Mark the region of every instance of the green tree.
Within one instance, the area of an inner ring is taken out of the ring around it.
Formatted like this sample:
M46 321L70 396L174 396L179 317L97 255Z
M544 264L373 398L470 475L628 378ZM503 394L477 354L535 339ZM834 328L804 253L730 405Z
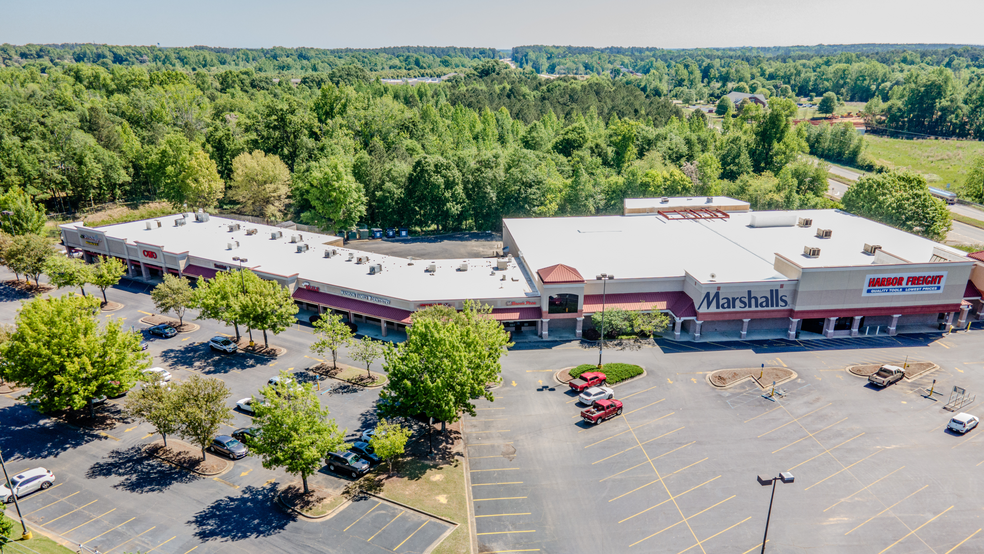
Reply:
M4 252L4 259L7 266L16 273L21 273L34 280L38 286L40 275L45 271L45 262L55 254L48 239L42 236L31 234L15 236Z
M362 340L356 342L350 353L352 358L365 364L367 371L367 378L371 379L371 375L370 366L374 361L383 357L387 349L390 348L390 343L382 341L375 340L367 336L363 336Z
M351 172L344 162L337 158L329 158L307 165L303 173L298 176L295 193L306 198L312 209L303 213L301 217L306 224L316 225L324 230L350 229L366 215L366 199L363 186L353 178Z
M345 448L344 431L339 430L335 421L329 418L329 410L321 404L310 383L299 384L287 373L282 371L277 385L267 385L260 390L264 402L254 402L255 410L253 423L260 431L250 443L251 452L260 456L265 469L283 468L287 472L301 477L304 492L309 493L307 478L320 468L327 453Z
M554 142L552 147L554 151L566 157L570 157L573 153L586 145L589 138L589 132L585 123L581 122L577 122L564 129Z
M601 312L595 312L592 316L591 320L594 327L600 333L604 333L604 338L614 338L632 331L632 316L629 312L620 308L609 308Z
M829 91L824 93L817 107L818 112L822 114L832 114L835 112L837 105L837 95L834 93Z
M353 339L353 333L349 326L343 322L340 315L332 313L324 313L314 324L317 340L312 344L311 349L314 353L324 356L327 352L331 352L333 368L337 368L337 356L339 348L350 345Z
M164 383L159 375L154 374L152 379L144 386L129 393L124 404L126 413L131 417L150 423L162 437L166 447L167 436L180 432L180 415L182 407L178 402L178 392L173 386Z
M381 419L375 428L374 433L369 442L370 446L375 454L383 461L387 462L389 468L389 472L392 473L393 467L393 462L405 454L405 447L410 435L410 431L399 424L389 422L385 419Z
M389 380L380 393L382 415L386 417L414 415L420 413L444 422L455 422L464 412L474 416L475 407L472 400L482 397L492 402L493 396L486 386L500 380L500 359L509 343L507 334L501 325L491 317L491 307L478 305L467 300L461 313L447 306L434 306L415 313L412 326L408 329L407 340L385 354L385 365Z
M161 282L151 292L151 297L158 311L164 314L172 312L179 318L179 327L183 325L183 316L188 308L192 305L193 297L193 290L187 280L182 277L166 274Z
M90 283L96 286L101 290L104 298L104 305L109 303L106 295L106 291L109 287L116 286L126 271L126 266L122 261L114 257L100 257L100 259L96 264L92 266Z
M44 234L44 229L47 218L44 211L37 205L32 202L30 196L18 186L14 186L0 197L0 210L12 213L0 216L0 226L6 231L13 235L33 234L40 235Z
M717 103L715 110L715 114L719 116L724 116L731 111L733 111L734 107L733 101L727 96L722 96Z
M232 178L227 191L228 198L237 204L242 213L263 217L269 220L277 220L283 216L290 188L290 171L277 155L268 155L261 151L257 150L250 153L245 152L237 156L232 163Z
M438 229L449 229L459 225L466 202L460 173L454 164L439 156L429 156L425 155L416 160L408 178L405 190L406 203L411 220L411 224L425 228L431 225L437 225Z
M96 320L99 302L96 298L69 295L50 298L39 298L24 304L17 318L17 329L6 343L0 347L9 380L31 387L28 399L38 401L41 412L65 409L81 409L88 404L92 413L91 399L131 388L149 365L149 356L140 348L140 334L122 330L121 320L111 319L101 326Z
M205 458L205 451L219 431L222 424L228 424L233 421L232 410L225 404L231 392L221 379L196 373L176 386L176 402L180 408L178 419L178 435L201 448L203 461Z
M45 261L44 272L49 278L49 282L58 288L65 287L79 287L82 295L86 296L84 286L93 281L93 273L91 267L82 260L77 258L72 258L58 254L50 257Z
M185 164L179 180L179 194L170 200L176 206L186 204L193 209L208 209L214 206L224 193L225 185L218 173L216 162L201 150L197 150L190 157Z
M289 290L274 281L264 280L257 277L247 282L247 293L241 300L239 310L243 318L243 322L251 329L261 330L263 334L265 347L269 347L267 333L269 331L276 335L287 329L296 322L295 316L299 310L298 306L293 299Z
M198 320L216 320L234 326L237 343L241 338L239 327L244 321L240 306L245 293L245 278L247 273L253 275L251 271L236 271L218 272L214 278L207 280L203 278L199 278L189 306L199 311Z
M15 522L4 514L0 513L0 551L2 551L4 546L11 538L13 531Z
M922 175L908 171L895 171L886 173L862 176L843 196L842 201L845 210L907 231L925 236L933 240L942 240L951 227L951 215L945 203L930 194L925 179Z
M794 101L784 98L772 98L769 102L769 110L761 120L753 125L753 133L754 137L750 151L750 156L756 172L771 171L776 175L787 164L793 160L801 153L808 149L804 139L792 129L791 120L797 109Z
M984 156L977 156L974 160L963 184L962 192L971 200L978 203L984 203Z
M652 312L648 313L642 312L632 312L631 317L632 331L643 337L648 337L661 332L667 328L669 324L669 316L662 312Z

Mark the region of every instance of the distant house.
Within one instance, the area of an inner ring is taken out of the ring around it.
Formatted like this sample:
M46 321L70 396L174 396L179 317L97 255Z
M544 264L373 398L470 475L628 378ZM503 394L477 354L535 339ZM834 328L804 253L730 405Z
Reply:
M765 95L736 92L731 92L726 95L736 107L740 104L742 100L748 99L751 102L759 105L763 107L767 107L768 103Z

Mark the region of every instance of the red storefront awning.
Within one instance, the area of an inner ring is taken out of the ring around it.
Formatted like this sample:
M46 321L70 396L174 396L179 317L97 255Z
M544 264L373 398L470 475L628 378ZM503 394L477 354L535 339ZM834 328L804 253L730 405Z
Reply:
M965 289L964 298L965 300L972 299L977 299L982 298L982 294L973 283L972 281L968 281Z
M518 307L516 308L494 308L491 313L492 317L498 321L524 321L541 319L542 313L540 307Z
M321 305L343 311L349 311L369 316L410 325L412 312L401 309L345 297L310 290L301 288L295 291L292 296L297 300Z
M697 313L692 300L687 294L681 291L664 292L622 293L605 295L604 302L605 308L617 308L628 311L671 311L677 318L695 317ZM603 295L584 295L583 310L584 314L602 312Z
M187 276L194 276L203 277L207 279L211 279L215 277L217 273L216 269L193 265L188 265L183 269L183 274Z

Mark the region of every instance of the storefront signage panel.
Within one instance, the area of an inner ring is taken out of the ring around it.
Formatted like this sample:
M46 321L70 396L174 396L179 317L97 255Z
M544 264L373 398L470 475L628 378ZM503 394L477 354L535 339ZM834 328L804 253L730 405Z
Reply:
M102 238L100 235L86 232L82 234L80 231L79 236L85 244L92 246L99 246Z
M862 290L862 296L873 296L911 294L924 294L941 293L945 285L947 272L933 272L929 273L910 273L883 275L866 275L865 284Z
M756 291L748 290L738 294L731 292L722 293L721 291L705 292L696 310L703 312L705 311L760 310L789 308L789 299L784 290L776 288L765 291Z
M362 300L386 305L390 305L391 301L388 299L367 294L350 291L341 288L339 291L341 295Z

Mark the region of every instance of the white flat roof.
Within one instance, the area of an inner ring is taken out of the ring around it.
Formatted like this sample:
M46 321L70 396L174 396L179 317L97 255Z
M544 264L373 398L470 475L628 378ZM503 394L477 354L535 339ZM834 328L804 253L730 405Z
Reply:
M781 254L803 267L856 266L873 265L874 257L863 252L864 243L881 245L884 251L914 263L925 263L931 260L934 248L941 248L963 258L963 253L940 244L876 222L836 210L800 210L787 212L759 212L731 213L728 219L706 220L670 220L658 215L607 216L527 219L505 219L504 224L532 272L559 263L574 267L587 279L604 272L615 275L620 279L645 279L682 277L686 271L703 282L711 280L711 272L717 282L757 281L787 278L774 269L775 254ZM754 214L781 213L813 219L813 225L807 228L792 226L751 228L749 224ZM808 245L821 248L819 258L806 258L802 250ZM832 238L818 239L816 234L818 228L832 229Z
M411 259L325 245L340 238L334 236L287 229L213 216L206 222L196 222L192 214L184 226L173 226L175 215L159 218L163 226L147 230L145 220L106 226L97 228L109 237L158 245L168 252L175 253L189 252L189 256L235 267L239 265L232 257L241 257L249 260L244 266L263 272L284 276L298 275L298 283L311 280L347 289L414 302L444 300L517 298L538 296L515 261L511 260L506 270L493 270L497 260L489 258L444 260ZM361 265L347 259L349 252L370 258L368 263ZM382 264L382 273L369 275L370 264ZM332 258L324 258L324 249L338 249L339 255ZM297 252L297 244L308 244L310 249L302 254ZM290 243L291 235L302 235L303 243ZM283 231L283 236L275 241L270 237L273 231ZM434 274L425 271L432 262L438 266ZM240 231L228 232L229 225L239 223ZM226 247L232 241L239 241L239 247L231 250ZM246 229L258 229L258 234L247 236ZM469 266L467 271L458 270L464 262ZM67 226L81 228L81 224L71 224Z

